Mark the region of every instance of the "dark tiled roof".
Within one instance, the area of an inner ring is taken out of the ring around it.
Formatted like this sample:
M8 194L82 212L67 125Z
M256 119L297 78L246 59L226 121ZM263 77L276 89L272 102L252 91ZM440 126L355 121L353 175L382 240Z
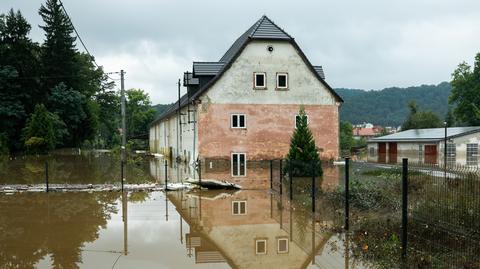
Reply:
M323 67L321 66L313 66L315 70L320 77L325 80L325 75L323 69Z
M433 141L439 141L445 139L445 128L430 128L428 129L413 129L405 131L400 132L393 134L375 138L369 140L369 142L391 142L400 141L410 142ZM469 134L473 133L480 132L480 125L475 127L453 127L447 128L447 138L452 138Z
M295 47L306 64L310 67L312 71L322 83L335 97L339 102L343 102L342 98L324 81L323 67L314 67L308 60L292 37L267 17L264 15L244 33L237 39L222 57L219 62L201 63L194 63L194 74L195 72L195 68L200 68L206 75L210 75L216 72L215 77L212 79L200 89L192 96L190 96L191 101L199 96L215 83L218 78L227 70L250 40L285 40L290 42ZM154 123L172 115L178 108L178 101L172 105L153 122ZM188 101L186 95L183 95L180 101L180 106L183 107L187 105Z
M218 74L225 64L224 62L194 62L193 65L193 74L196 76L214 76Z
M253 25L235 41L232 45L222 57L220 60L222 62L229 62L238 51L242 49L245 43L250 39L270 39L289 40L293 40L293 38L271 21L268 17L264 15Z

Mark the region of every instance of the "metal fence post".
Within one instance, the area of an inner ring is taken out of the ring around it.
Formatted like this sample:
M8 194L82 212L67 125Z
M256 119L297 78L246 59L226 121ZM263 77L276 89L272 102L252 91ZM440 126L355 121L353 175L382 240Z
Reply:
M164 161L164 165L165 181L165 193L168 189L167 185L168 183L168 165L167 160Z
M316 187L315 183L316 179L316 175L315 162L312 162L312 195L312 212L314 213L316 209L316 203L315 205L316 199Z
M280 174L279 172L280 176L280 180L279 178L280 182L279 182L280 184L280 195L284 194L283 193L283 173L282 164L283 160L281 158L280 163L280 172L279 170Z
M202 164L200 159L198 159L198 167L199 171L198 169L199 179L199 183L201 183L201 174Z
M48 161L45 161L45 173L46 189L47 194L49 191L49 176L48 169L49 169L48 165Z
M270 160L270 190L273 190L273 160Z
M345 158L345 230L348 231L349 229L349 180L349 170L350 158L346 157L348 158Z
M403 158L402 163L402 218L402 258L406 258L407 254L407 240L408 212L408 162L408 158Z
M290 191L289 195L290 197L290 201L294 200L293 199L293 183L292 178L293 180L292 171L292 160L290 160L287 164L289 168L289 183Z

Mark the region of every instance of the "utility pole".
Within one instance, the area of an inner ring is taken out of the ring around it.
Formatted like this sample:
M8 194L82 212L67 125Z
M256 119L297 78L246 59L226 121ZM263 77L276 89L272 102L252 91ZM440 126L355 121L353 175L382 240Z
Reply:
M124 74L125 74L124 70L120 70L121 80L121 106L122 136L121 157L121 168L122 192L123 190L123 186L125 179L125 172L126 150L126 108L125 99L124 78Z
M178 79L178 102L177 121L178 125L177 126L177 156L176 158L178 163L180 160L180 155L181 137L181 105L180 101L181 97L180 87L181 85L181 81L182 80Z

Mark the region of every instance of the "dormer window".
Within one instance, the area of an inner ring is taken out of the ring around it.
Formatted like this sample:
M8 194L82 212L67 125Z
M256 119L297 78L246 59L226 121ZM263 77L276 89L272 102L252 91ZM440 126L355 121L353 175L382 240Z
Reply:
M288 89L288 73L277 73L276 82L277 80L276 89L280 90L284 90Z
M258 72L254 73L254 89L266 89L266 73L262 72Z

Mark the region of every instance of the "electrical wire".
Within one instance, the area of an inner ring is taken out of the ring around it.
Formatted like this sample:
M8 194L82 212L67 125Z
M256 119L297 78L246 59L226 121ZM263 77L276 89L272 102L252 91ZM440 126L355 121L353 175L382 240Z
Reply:
M97 63L95 60L95 59L86 46L84 42L79 33L75 27L71 19L71 18L66 10L62 1L60 0L59 1L60 5L62 9L67 17L75 33L81 44L87 53L90 57L92 61L97 68L101 68ZM108 74L110 73L105 73L110 80L119 80L111 78ZM112 74L118 72L111 72Z

